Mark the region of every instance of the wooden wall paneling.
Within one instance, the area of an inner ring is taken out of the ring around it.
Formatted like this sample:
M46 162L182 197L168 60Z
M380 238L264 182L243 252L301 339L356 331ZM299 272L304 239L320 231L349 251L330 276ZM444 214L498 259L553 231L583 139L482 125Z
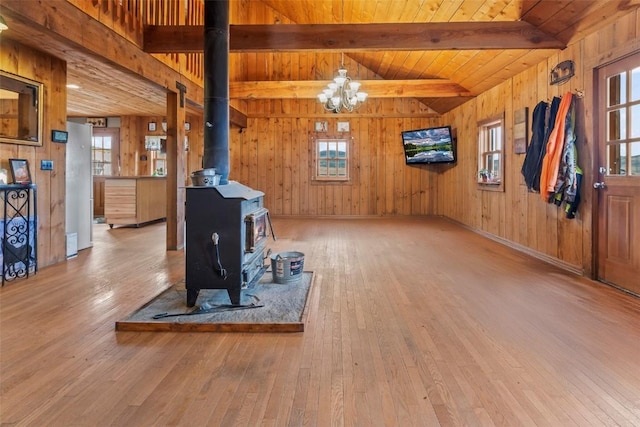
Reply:
M66 166L66 144L52 143L50 137L52 129L66 129L66 100L67 96L66 83L67 66L65 62L53 57L42 55L38 52L38 67L42 72L42 80L49 80L49 90L45 89L45 110L47 119L44 120L43 132L44 146L48 160L53 160L54 167L58 165L54 171L40 171L40 155L45 153L40 149L36 149L36 161L31 168L48 175L42 181L49 184L50 198L50 225L51 229L50 240L50 259L45 265L57 263L66 260L66 247L59 242L65 242L66 225L66 210L65 206L66 190L66 182L64 170ZM39 206L39 213L43 210Z
M301 123L299 118L292 118L290 121L290 159L287 166L289 171L290 179L289 185L290 201L290 214L295 215L299 215L300 209L300 176L302 172L300 160L301 136L305 134L307 129L306 123ZM299 104L297 101L295 104L296 110Z
M404 183L404 164L401 164L395 154L394 143L392 135L398 134L402 126L402 119L395 118L385 120L385 130L384 135L386 156L385 154L386 163L385 166L388 178L387 183L387 214L392 215L404 215L403 199ZM394 111L394 105L393 100L389 100L389 102L384 102L389 112Z
M132 116L121 117L120 138L120 168L121 166L120 174L123 176L135 176L136 172L135 168L136 164L134 156L138 146L138 142L135 138L137 126L137 119L132 120Z
M363 163L363 182L366 187L362 195L364 199L367 203L364 211L361 211L362 214L379 215L380 211L379 207L380 199L378 196L380 189L378 179L379 160L382 156L381 147L378 141L378 120L369 119L367 121L366 128L361 128L360 130L362 137L362 145L366 148L367 158Z
M471 164L468 166L471 184L469 188L470 199L474 202L472 206L467 206L467 212L472 222L474 228L482 229L483 223L482 197L485 192L478 189L477 183L477 174L478 150L477 146L478 140L478 132L477 121L481 119L475 106L476 101L468 103L468 107L461 117L464 117L465 124L464 128L465 140L464 144L466 151L466 155L464 158Z
M371 159L376 157L371 142L368 137L369 127L369 120L359 120L358 126L352 134L354 138L354 143L357 147L358 159L357 171L358 177L358 187L357 202L354 198L354 211L357 215L366 215L376 212L370 208L371 167Z
M401 199L401 215L412 215L416 201L414 194L416 190L420 185L420 167L415 168L407 166L405 161L403 150L399 142L401 131L413 128L412 119L397 119L398 126L394 132L388 135L390 145L394 150L393 156L394 162L399 173L399 183L401 187L398 195Z
M241 164L239 161L243 154L243 149L242 144L243 136L235 133L230 128L229 133L229 180L237 181L242 183L242 175Z
M247 140L249 139L249 132L240 132L236 129L231 128L229 131L229 147L230 173L231 179L247 185L247 171L249 167L248 162L250 158L246 152L248 148ZM242 158L246 158L247 162L243 164L241 161Z
M351 138L351 134L349 133L344 135L349 140L349 144L351 144L351 169L349 173L350 177L350 184L341 184L342 194L342 210L345 215L357 215L357 207L354 206L354 201L358 201L358 176L357 167L359 160L357 156L357 151L355 148L355 141ZM353 120L349 120L351 126L357 127L359 120L357 118ZM354 153L354 148L356 152Z
M242 154L238 160L239 181L248 185L251 186L249 183L257 181L257 178L252 178L253 173L257 172L256 153L257 136L256 136L255 130L247 128L241 132L231 128L231 134L236 136L239 141ZM242 160L246 158L246 162Z
M457 142L457 161L454 166L444 173L435 176L433 185L437 188L443 190L436 192L435 196L429 195L432 205L433 213L437 215L443 215L449 211L449 217L462 222L463 218L456 213L461 212L464 214L471 195L466 186L466 180L468 173L465 173L463 165L469 163L462 161L466 148L467 139L464 127L465 121L461 120L457 117L462 112L457 112L456 115L449 113L444 114L441 120L441 125L449 125L456 132ZM456 210L452 203L456 193L464 192L465 196L460 198L457 202L460 210ZM466 103L459 108L462 109L472 103ZM456 179L451 179L453 175ZM431 191L431 185L428 190Z
M148 122L151 121L148 117L137 117L135 121L135 126L132 121L130 125L134 126L137 133L139 135L141 147L139 155L136 160L137 164L137 171L139 175L151 175L152 160L150 152L145 149L145 135L149 135L148 128ZM121 116L121 123L122 127L128 121L127 116Z
M293 179L292 147L293 141L292 134L293 130L291 117L283 120L282 135L280 140L282 145L282 154L281 158L282 170L282 177L279 182L283 196L283 204L282 213L289 216L293 210L292 206L294 202L292 191Z
M257 146L256 167L258 174L258 180L254 186L257 189L264 192L267 190L267 170L264 160L266 157L269 133L267 122L255 120L256 121L257 137ZM265 193L265 206L272 211L274 207L271 201L271 196ZM277 212L273 211L274 215Z
M266 191L271 197L271 205L276 213L280 214L282 211L282 195L277 190L278 183L277 176L280 166L278 163L280 159L279 154L281 154L279 147L278 135L280 128L279 118L275 118L269 122L269 138L266 145L268 150L266 154L267 170L268 178L266 182ZM271 111L273 114L273 106L274 102L269 102L269 105L272 106Z
M273 186L277 195L277 207L279 212L282 213L285 211L285 191L284 182L287 164L285 162L286 154L290 151L290 147L285 144L284 140L287 127L286 124L291 119L285 118L279 118L275 120L276 128L274 143L273 159L274 163L274 177ZM281 102L276 102L276 104L280 104L279 109L282 107Z
M56 242L65 240L65 183L64 174L65 156L54 155L55 149L48 136L54 122L58 123L63 122L62 129L66 128L64 121L66 114L66 91L64 87L65 72L52 74L54 64L51 57L46 55L38 56L36 52L26 48L21 48L18 75L43 83L44 93L44 115L42 135L44 140L42 147L36 147L18 146L19 157L28 159L33 182L37 184L38 198L38 258L48 260L52 264L63 260L65 254L60 250L56 253ZM58 168L51 172L41 171L39 167L41 159L51 159ZM56 82L54 78L62 78L62 82ZM55 180L55 175L63 178ZM51 75L45 77L43 73Z
M384 145L380 139L382 128L382 118L370 119L369 140L370 147L375 147L376 152L376 156L372 157L371 164L372 169L371 182L376 184L371 186L372 190L370 194L372 202L373 211L377 215L384 215L385 211L385 199L384 195L385 183L384 157L385 157Z
M411 168L407 168L402 155L398 155L397 146L397 137L404 128L405 119L398 118L392 121L392 128L388 128L386 136L388 144L390 159L393 165L394 186L393 193L393 202L395 209L394 214L403 215L409 215L411 210L411 204L410 194L412 185L410 181L411 175ZM394 111L397 111L397 103L392 99L391 105Z
M265 204L268 199L269 205L269 209L273 211L274 214L280 214L276 201L275 187L274 154L274 145L275 141L274 139L275 127L274 120L268 120L264 125L267 131L267 134L262 145L262 152L259 161L265 170L265 179L262 185L262 191L265 192ZM272 101L267 101L266 104L270 105Z
M256 128L256 120L253 120L253 129L250 125L247 130L250 130L249 137L250 137L249 146L249 156L247 176L247 182L251 182L253 187L258 184L260 179L259 174L259 147L264 141L260 139L260 135Z
M300 127L301 131L299 135L299 149L300 159L298 164L300 172L299 175L299 213L303 215L308 215L310 212L309 205L310 201L311 175L311 154L309 141L311 137L315 124L315 119L300 118L299 121L301 125Z
M404 151L401 141L401 132L405 130L416 129L418 120L414 119L403 119L401 128L397 134L392 136L394 142L398 148L397 158L399 167L404 171L404 175L403 179L405 184L403 195L405 205L403 210L405 215L421 215L421 210L420 195L422 184L422 174L428 174L427 168L421 167L411 167L405 164Z
M512 175L510 171L514 169L515 160L515 156L513 148L513 80L510 79L499 86L501 89L501 95L505 102L503 107L504 115L504 157L506 161L503 174L505 179ZM513 210L514 189L518 184L519 181L512 179L505 188L503 195L500 200L499 227L498 225L499 236L503 237L507 237L508 222L511 222L514 214Z
M366 120L359 118L350 120L350 132L348 136L351 146L351 159L352 165L350 175L350 184L349 188L350 192L349 199L349 209L350 215L360 215L360 193L362 188L361 169L361 164L364 154L361 150L363 150L359 142L359 135L361 124Z
M518 219L512 223L513 229L511 233L515 242L526 246L529 244L528 237L529 210L528 207L528 189L521 172L522 166L526 157L526 154L515 155L513 172L511 176L513 184L517 189L513 196L515 196L514 203L517 208L514 217ZM527 115L527 148L529 145L532 134L531 128L533 111L540 100L538 96L537 86L530 83L536 81L537 73L536 67L532 67L514 78L514 111L523 108L528 108Z

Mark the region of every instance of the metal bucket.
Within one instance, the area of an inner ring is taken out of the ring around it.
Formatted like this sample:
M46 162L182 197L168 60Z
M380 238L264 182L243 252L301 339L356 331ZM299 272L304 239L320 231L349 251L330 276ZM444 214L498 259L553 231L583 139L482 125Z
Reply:
M290 252L281 252L270 256L273 280L275 283L284 284L296 281L302 278L302 275L304 267L304 253L292 251Z
M215 168L209 168L195 171L190 175L193 186L212 186L219 185L220 179L220 175L215 174L216 170Z

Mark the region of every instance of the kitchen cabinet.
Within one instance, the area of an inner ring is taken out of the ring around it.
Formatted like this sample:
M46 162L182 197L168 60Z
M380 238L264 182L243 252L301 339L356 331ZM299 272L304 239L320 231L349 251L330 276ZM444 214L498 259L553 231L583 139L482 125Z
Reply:
M105 221L111 228L115 225L132 225L139 226L152 221L166 219L166 178L152 176L136 177L105 177L104 196Z

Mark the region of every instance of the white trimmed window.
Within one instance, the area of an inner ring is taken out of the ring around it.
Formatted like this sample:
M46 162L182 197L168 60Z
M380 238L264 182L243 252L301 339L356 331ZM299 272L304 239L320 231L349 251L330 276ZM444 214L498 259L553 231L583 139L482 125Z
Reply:
M99 175L110 176L113 174L112 167L112 137L109 135L98 135L92 137L92 165L93 175Z
M314 180L321 181L341 181L339 182L349 181L349 170L350 166L349 147L349 139L330 139L321 138L313 140L314 154L313 158L314 166Z
M496 190L503 190L504 168L504 115L499 116L478 122L479 133L478 138L478 169L477 182L482 188Z

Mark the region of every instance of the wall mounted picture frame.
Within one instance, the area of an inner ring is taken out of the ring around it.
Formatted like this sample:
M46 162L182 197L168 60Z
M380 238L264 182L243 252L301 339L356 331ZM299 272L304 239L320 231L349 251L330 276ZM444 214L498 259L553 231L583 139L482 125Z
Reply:
M148 131L153 132L155 132L157 128L157 126L156 122L149 122L148 125Z
M328 130L328 122L326 121L316 121L315 124L315 131L318 132L327 132Z
M185 131L190 131L191 129L191 127L190 122L185 122Z
M24 159L9 159L10 168L14 184L31 184L32 182L29 167L28 160Z
M350 123L347 121L340 121L338 122L337 123L337 132L349 132L350 130Z
M514 125L513 129L514 151L515 154L526 154L528 135L528 106L514 111Z

